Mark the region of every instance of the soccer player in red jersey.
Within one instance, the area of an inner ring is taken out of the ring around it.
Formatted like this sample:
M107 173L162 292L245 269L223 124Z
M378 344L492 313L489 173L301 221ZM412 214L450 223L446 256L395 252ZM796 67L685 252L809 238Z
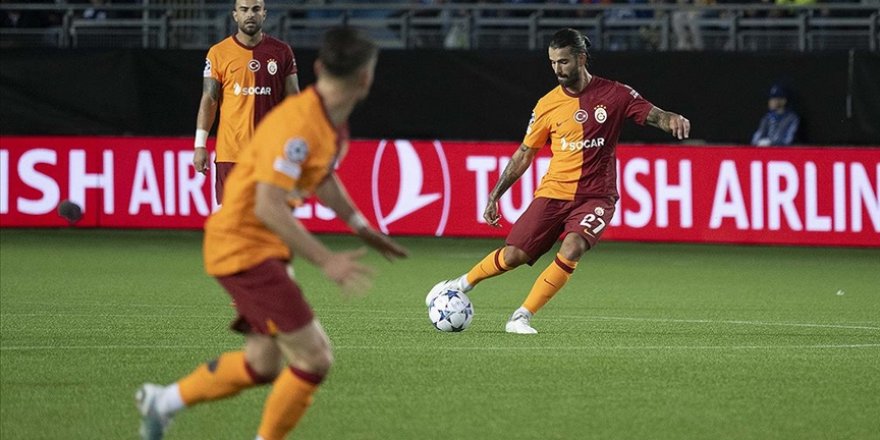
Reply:
M225 178L239 159L240 150L250 139L257 124L270 109L282 101L285 97L299 92L297 68L293 52L289 45L262 32L262 26L267 14L263 0L235 0L232 15L238 26L238 31L210 48L207 55L203 76L203 90L197 117L193 164L196 171L206 175L208 168L207 137L214 123L219 106L220 113L215 150L215 191L217 204L222 201Z
M262 121L227 181L228 187L223 206L206 221L204 247L205 268L233 298L238 316L231 327L245 335L244 349L223 353L170 385L144 384L136 394L136 402L142 417L141 432L142 439L161 440L173 416L184 408L236 395L247 388L272 383L257 434L257 440L281 440L293 429L305 412L334 361L330 342L296 281L287 273L288 262L294 254L320 268L324 275L348 293L363 291L369 284L370 269L358 261L367 251L334 252L328 249L292 215L287 201L292 197L306 198L313 194L349 224L355 234L390 260L406 256L406 250L370 226L354 205L334 170L346 152L347 120L355 105L366 97L374 77L378 47L352 28L336 28L327 32L315 65L317 84L277 105Z
M590 40L575 29L562 29L554 34L549 46L549 61L560 85L540 99L535 107L523 142L514 154L491 192L483 216L488 225L499 227L498 200L528 168L539 150L549 143L552 153L548 170L535 193L535 199L512 227L504 246L492 252L465 274L457 278L436 284L425 299L427 304L442 291L453 289L468 292L483 280L502 274L523 264L533 264L563 236L562 243L554 260L537 279L521 306L512 314L505 327L508 333L533 334L538 332L531 326L531 319L567 282L584 254L595 245L613 216L617 199L615 150L623 121L630 118L639 124L648 124L670 133L679 140L689 137L690 123L684 116L657 108L629 86L594 75L588 72Z

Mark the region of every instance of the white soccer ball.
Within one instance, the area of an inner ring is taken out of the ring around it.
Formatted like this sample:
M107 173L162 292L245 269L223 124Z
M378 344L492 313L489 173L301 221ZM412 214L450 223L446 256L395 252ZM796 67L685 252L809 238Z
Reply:
M432 300L428 308L428 315L431 322L437 330L447 332L459 332L468 328L472 321L474 313L474 308L469 298L465 293L455 290L450 289L442 292Z

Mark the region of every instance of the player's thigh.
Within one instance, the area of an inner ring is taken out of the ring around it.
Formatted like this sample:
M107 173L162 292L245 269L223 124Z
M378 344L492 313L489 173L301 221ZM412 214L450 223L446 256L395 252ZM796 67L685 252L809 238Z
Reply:
M515 247L526 253L528 257L528 264L532 265L545 253L553 247L563 230L567 211L567 201L557 200L540 197L534 199L526 210L514 224L505 241L507 245Z
M610 198L590 198L576 201L565 220L564 231L567 234L576 233L585 240L591 249L595 246L604 232L606 231L615 211L615 199Z

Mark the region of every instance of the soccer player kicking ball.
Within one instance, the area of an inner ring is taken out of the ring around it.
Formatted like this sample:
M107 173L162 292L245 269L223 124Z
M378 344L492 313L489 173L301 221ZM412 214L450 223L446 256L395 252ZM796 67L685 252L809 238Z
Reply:
M594 247L613 216L617 199L615 149L624 119L653 126L672 134L677 140L689 137L690 121L680 115L662 110L645 100L631 87L588 73L590 40L575 29L562 29L554 34L549 46L549 61L560 85L539 100L533 111L523 143L514 154L490 194L483 216L488 225L499 227L498 200L528 168L539 150L549 142L552 154L548 170L536 191L534 200L513 226L503 247L492 252L465 274L455 279L440 282L431 289L426 300L427 305L444 290L453 289L468 292L485 279L500 275L525 263L532 265L553 246L560 236L564 237L555 259L539 276L522 305L512 315L506 324L507 333L533 334L538 332L531 326L531 319L568 281L585 252Z
M281 440L296 426L333 363L330 341L309 306L299 286L287 273L288 261L294 253L319 267L325 276L342 287L344 293L359 293L368 287L371 269L357 261L367 251L331 252L290 213L288 198L315 194L351 226L358 236L389 259L406 256L406 250L368 225L353 204L334 171L344 152L347 120L355 105L366 97L374 77L377 54L376 45L349 27L328 30L315 64L316 85L280 103L263 119L228 180L223 206L206 222L204 246L205 267L233 298L238 315L231 328L245 334L244 350L223 353L167 387L145 383L136 394L136 402L142 418L140 435L144 439L161 440L175 413L193 405L232 396L254 386L272 383L256 438L260 440Z

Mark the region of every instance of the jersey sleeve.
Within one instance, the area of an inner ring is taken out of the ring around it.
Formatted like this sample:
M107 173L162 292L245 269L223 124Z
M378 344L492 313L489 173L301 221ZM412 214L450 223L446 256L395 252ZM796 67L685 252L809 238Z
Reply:
M301 137L293 137L284 139L278 139L267 148L260 148L255 164L255 177L257 181L270 184L281 188L288 192L294 188L302 173L302 167L308 156L309 145L306 139Z
M285 45L286 56L284 58L286 61L283 67L284 77L289 76L297 73L298 71L295 56L290 46Z
M549 112L544 109L540 101L533 110L526 132L526 134L522 143L530 148L537 149L543 148L549 137L550 131Z
M203 74L203 78L212 78L221 83L223 82L222 69L220 62L219 51L215 46L208 50L205 62L205 66Z
M623 85L624 89L627 94L625 99L626 105L626 109L625 113L627 118L632 120L640 125L644 125L648 115L652 108L654 107L652 103L643 98L638 92L627 85Z

